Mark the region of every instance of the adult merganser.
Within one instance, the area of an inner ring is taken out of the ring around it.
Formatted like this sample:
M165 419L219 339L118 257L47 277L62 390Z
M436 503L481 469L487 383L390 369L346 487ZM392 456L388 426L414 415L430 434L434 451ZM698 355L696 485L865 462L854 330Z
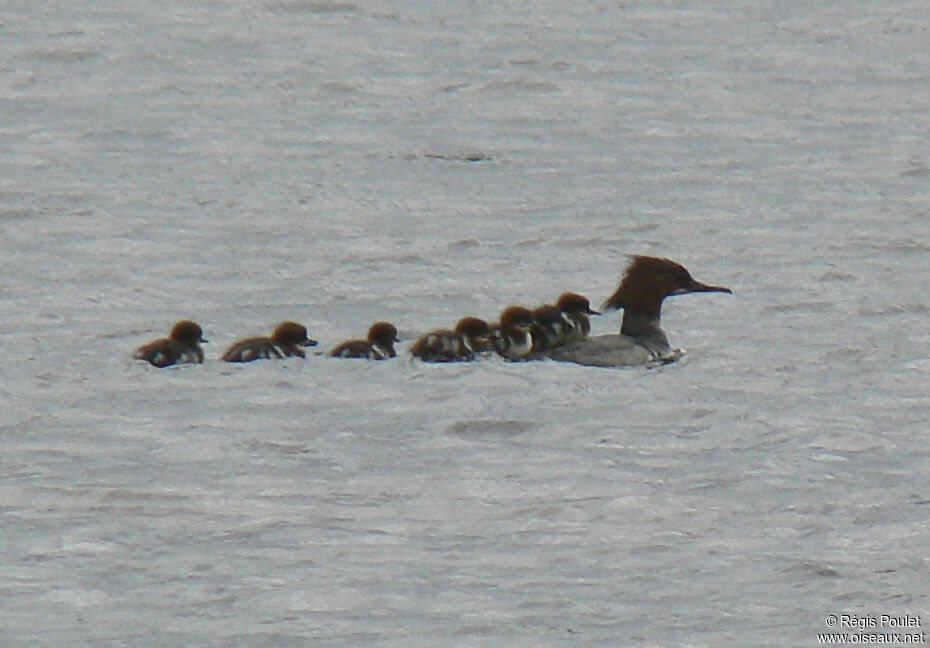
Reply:
M318 342L308 338L307 329L302 325L295 322L287 321L278 325L270 337L253 337L240 340L231 345L223 355L222 360L229 362L248 362L260 359L281 358L293 356L304 358L305 354L303 347L317 346Z
M147 361L154 366L161 368L177 364L194 363L198 364L203 363L204 355L199 343L206 343L201 326L192 321L183 320L176 323L172 329L168 338L161 338L139 347L133 353L133 358Z
M555 349L545 354L552 359L592 366L614 367L671 362L679 358L682 352L671 348L660 324L661 304L666 297L699 292L719 292L733 294L729 288L704 284L695 280L683 266L669 259L643 256L633 256L618 288L605 302L603 308L613 310L622 308L624 312L620 334L590 337L584 340Z

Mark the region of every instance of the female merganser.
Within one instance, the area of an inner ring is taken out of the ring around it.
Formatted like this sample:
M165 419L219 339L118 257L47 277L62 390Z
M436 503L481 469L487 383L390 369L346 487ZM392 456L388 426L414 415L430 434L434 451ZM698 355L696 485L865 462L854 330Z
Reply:
M669 259L634 255L618 288L605 302L604 308L613 310L622 308L624 312L620 334L591 337L546 353L552 359L592 366L613 367L671 362L680 357L681 351L672 349L660 325L661 305L666 297L702 292L719 292L733 294L729 288L704 284L693 279L688 271L681 265Z

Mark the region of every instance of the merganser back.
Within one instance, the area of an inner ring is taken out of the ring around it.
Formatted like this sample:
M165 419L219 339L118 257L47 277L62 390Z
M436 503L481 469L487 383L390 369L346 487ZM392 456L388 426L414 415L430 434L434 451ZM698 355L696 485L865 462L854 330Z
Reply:
M545 355L555 360L602 367L616 367L671 362L680 357L681 352L670 347L667 337L660 324L662 302L667 297L700 292L719 292L733 294L728 287L709 285L696 281L684 267L669 259L634 255L617 289L604 303L604 310L624 309L620 335L597 336L553 350Z

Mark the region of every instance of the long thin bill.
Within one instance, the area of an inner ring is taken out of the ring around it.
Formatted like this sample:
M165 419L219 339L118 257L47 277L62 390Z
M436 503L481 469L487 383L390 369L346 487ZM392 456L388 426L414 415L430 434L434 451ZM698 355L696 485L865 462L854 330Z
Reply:
M732 294L732 292L728 287L708 285L695 281L690 290L690 292L718 292Z

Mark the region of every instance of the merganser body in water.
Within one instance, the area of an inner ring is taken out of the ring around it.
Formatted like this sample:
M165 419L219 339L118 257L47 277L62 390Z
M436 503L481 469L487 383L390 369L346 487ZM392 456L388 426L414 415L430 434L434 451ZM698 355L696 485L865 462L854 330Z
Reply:
M411 348L412 355L426 362L461 362L474 360L476 353L493 350L491 342L492 330L488 323L481 319L474 317L465 317L458 322L454 330L442 329L429 332L418 339Z
M533 350L533 336L531 331L533 324L533 317L531 311L523 307L515 306L510 306L501 313L500 322L497 327L495 339L495 350L503 357L510 360L526 360Z
M566 292L561 295L555 305L545 304L532 311L533 323L531 330L533 338L533 354L543 352L586 338L590 331L589 314L601 314L590 308L589 300L581 294Z
M556 360L591 366L614 367L667 363L678 359L683 352L670 347L667 337L660 324L662 302L667 297L693 293L710 292L733 293L728 287L709 285L696 281L684 267L669 259L634 255L617 289L604 303L604 310L624 309L620 335L607 335L591 337L547 352L546 357Z
M584 340L590 333L590 323L588 315L598 315L602 313L591 309L589 300L581 294L567 292L562 294L556 304L565 323L563 328L565 343Z
M549 304L544 304L531 311L532 315L531 333L533 341L532 351L536 353L549 350L567 342L566 329L569 323L563 317L562 311L556 306Z
M377 322L370 327L366 340L350 340L342 343L329 352L329 357L350 358L361 358L373 360L382 360L395 357L396 353L393 346L398 340L396 327L386 322Z
M202 364L204 360L204 354L200 344L208 342L203 337L203 329L193 321L183 320L176 323L170 333L169 337L155 340L136 349L133 354L133 358L147 361L154 366L161 368L177 364Z
M270 337L253 337L240 340L231 345L222 356L222 360L229 362L249 362L260 359L281 358L294 356L304 358L306 354L302 348L316 346L318 342L307 337L307 329L299 323L288 321L278 325Z

